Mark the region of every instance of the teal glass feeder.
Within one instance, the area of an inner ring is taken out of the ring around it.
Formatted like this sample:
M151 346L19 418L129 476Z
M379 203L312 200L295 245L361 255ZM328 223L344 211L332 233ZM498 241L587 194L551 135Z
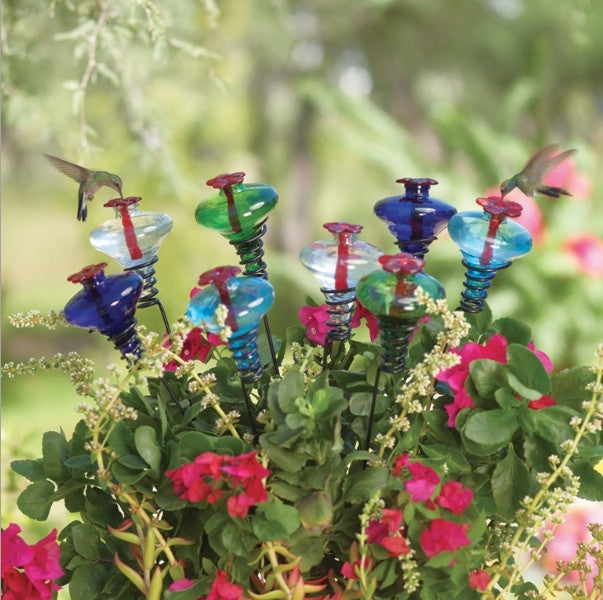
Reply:
M225 337L231 350L243 383L252 383L259 380L264 375L257 344L257 337L260 320L274 303L274 291L270 282L258 277L236 277L241 270L234 266L226 266L213 269L202 274L198 282L202 289L190 300L187 311L187 315L191 322L211 333Z
M466 267L464 287L459 308L465 312L478 313L483 309L491 284L497 272L511 265L512 260L529 252L532 246L532 239L528 231L523 226L507 217L518 217L522 211L521 205L498 196L476 199L477 204L483 207L483 211L468 211L460 213L451 218L448 227L450 236L459 247L463 257L462 264Z
M364 277L358 282L357 289L358 300L377 317L381 334L382 354L381 371L388 373L399 373L405 370L409 344L419 321L425 314L425 308L416 297L416 291L419 286L435 300L445 297L444 288L436 279L422 272L425 261L408 253L401 253L394 255L384 255L378 258L383 270L376 271Z

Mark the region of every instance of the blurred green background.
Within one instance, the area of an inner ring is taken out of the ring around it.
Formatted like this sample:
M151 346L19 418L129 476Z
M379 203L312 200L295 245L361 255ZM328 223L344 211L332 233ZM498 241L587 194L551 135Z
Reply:
M108 341L78 329L12 329L6 315L31 309L59 310L77 290L65 277L88 264L107 260L109 274L121 268L89 245L88 236L94 227L114 214L102 205L115 194L106 187L98 191L85 223L76 222L77 184L54 170L42 157L43 152L122 175L125 195L143 196L141 209L166 212L174 218L174 229L163 245L157 267L160 295L172 322L185 311L189 292L202 272L217 265L236 263L231 246L217 234L195 224L195 205L212 193L204 181L220 173L245 170L246 180L272 184L280 193L279 204L269 219L266 258L278 298L269 320L277 335L293 322L306 293L321 301L320 291L296 259L301 246L324 236L323 222L341 220L364 224L363 239L395 253L393 238L371 210L376 200L402 192L395 180L401 177L433 177L440 182L432 193L463 210L474 208L477 196L519 170L533 151L550 142L577 149L575 168L588 178L588 191L580 197L538 200L546 230L532 252L497 277L489 302L496 316L517 316L532 326L536 345L551 355L558 368L591 362L596 343L603 338L603 278L584 273L562 247L568 235L586 232L602 238L601 199L603 185L603 3L596 0L457 0L451 3L434 0L136 0L4 0L2 28L2 362L77 350L96 360L99 377L116 357ZM73 409L78 400L64 374L48 373L2 381L3 524L17 517L13 499L26 482L7 473L10 458L40 455L42 431L63 427L69 435L78 417ZM464 274L457 247L445 236L430 249L426 270L444 283L452 306L457 304ZM138 312L139 322L160 329L159 313L152 308Z

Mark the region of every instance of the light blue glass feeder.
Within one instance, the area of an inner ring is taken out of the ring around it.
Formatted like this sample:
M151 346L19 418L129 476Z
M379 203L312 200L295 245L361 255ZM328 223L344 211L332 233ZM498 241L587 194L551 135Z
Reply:
M173 227L172 218L166 214L139 210L140 197L131 196L124 198L114 198L103 205L115 209L115 218L102 223L91 232L90 243L96 249L112 257L126 270L134 270L143 277L143 290L138 306L143 309L157 304L161 312L166 331L170 332L169 323L163 307L157 295L154 263L159 259L157 255L163 242Z
M498 271L511 265L512 260L529 252L532 246L532 239L530 234L522 225L506 217L518 217L522 211L521 205L498 196L492 196L485 198L479 198L475 201L483 208L483 212L469 211L459 213L451 218L448 225L449 235L460 248L463 258L462 264L466 267L464 288L459 308L465 312L478 313L483 309L492 281Z
M199 279L199 285L204 287L190 300L187 311L187 316L192 323L216 335L226 335L229 347L237 364L241 379L245 383L252 383L259 380L263 374L263 368L260 358L257 343L258 328L261 319L274 303L274 289L267 280L257 277L235 277L241 271L239 267L227 266L213 269L202 274ZM220 315L219 306L224 305L225 312Z
M363 226L342 222L325 223L323 227L333 234L333 239L316 241L302 249L300 253L300 261L313 275L319 284L325 297L329 315L328 324L327 341L344 340L349 338L351 333L350 323L355 309L356 286L361 277L380 268L378 258L383 254L379 249L371 244L356 239Z

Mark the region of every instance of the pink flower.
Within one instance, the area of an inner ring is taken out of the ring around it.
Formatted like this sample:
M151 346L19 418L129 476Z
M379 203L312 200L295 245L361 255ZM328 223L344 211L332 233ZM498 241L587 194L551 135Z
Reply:
M380 520L371 520L366 529L367 538L369 543L378 544L385 548L390 552L390 556L397 556L408 553L410 550L405 539L402 535L401 529L403 518L402 512L398 509L392 509L384 508Z
M451 427L455 426L457 414L464 408L473 408L475 404L465 389L465 383L470 373L469 368L472 361L480 359L488 359L507 364L507 351L508 341L500 334L495 334L483 345L473 342L466 343L460 350L456 348L451 351L461 356L461 362L453 367L440 372L436 377L437 380L447 382L454 396L453 402L446 405L445 408L449 416L447 424ZM546 371L550 373L553 368L553 363L545 353L535 348L532 341L526 346L540 359ZM554 402L552 398L533 401L537 403ZM529 402L530 408L541 408L545 406L536 404L531 407Z
M192 580L185 578L181 578L183 579L176 580L169 585L168 591L181 591L193 586L195 582Z
M356 299L356 306L350 325L353 329L361 325L361 319L364 319L369 330L370 341L373 342L378 337L379 333L378 319Z
M420 544L423 551L428 558L430 558L444 551L453 551L464 546L472 544L466 534L471 525L467 524L460 525L438 518L432 521L427 529L422 532L420 536Z
M361 557L356 560L352 563L348 561L344 562L341 568L341 574L345 577L351 580L357 580L358 578L356 571L362 569L369 572L372 567L372 560L367 555L365 558Z
M581 272L592 277L603 277L603 240L594 234L580 233L568 237L563 244L563 250L568 253L576 265L576 268Z
M429 500L435 488L439 484L440 479L436 471L418 461L411 463L407 453L396 457L394 464L393 475L398 476L402 471L402 467L406 467L412 476L406 483L405 488L411 495L412 501L417 502Z
M1 570L3 596L9 600L49 600L52 596L52 592L61 588L52 581L62 576L63 571L59 564L60 550L56 540L57 533L56 528L47 536L32 546L27 544L18 535L21 530L19 526L12 523L1 534L2 565Z
M481 592L485 591L490 581L490 576L485 570L481 569L470 571L469 576L469 582L471 589L476 590Z
M472 490L463 486L462 484L456 481L450 481L443 485L437 498L436 499L436 503L440 506L448 509L455 514L461 514L464 510L472 501L474 494Z
M302 306L299 310L299 316L300 320L306 327L306 335L309 340L320 345L324 345L326 339L326 335L329 329L326 324L329 317L327 310L327 306L324 302L321 306Z
M183 343L182 349L179 355L182 360L191 361L197 359L204 363L206 362L211 351L214 346L222 345L225 343L216 335L210 333L206 340L200 328L194 327L188 333ZM180 364L175 359L163 365L165 369L174 372ZM163 344L163 347L169 348L171 344L168 338Z
M210 591L205 600L243 600L243 588L235 584L228 582L228 572L219 570L216 578L212 584Z
M533 410L539 410L546 407L556 405L556 401L551 397L546 395L542 395L539 399L528 402L528 407Z
M575 560L578 543L587 544L592 541L592 535L586 527L591 523L603 523L603 504L594 502L576 504L572 506L559 525L553 527L554 535L547 545L545 552L542 556L541 563L548 572L558 573L558 561L567 562ZM587 575L587 588L590 592L593 587L593 581L597 577L599 570L596 556L588 554L586 560L592 570ZM571 571L568 577L571 583L576 584L580 580L577 571Z

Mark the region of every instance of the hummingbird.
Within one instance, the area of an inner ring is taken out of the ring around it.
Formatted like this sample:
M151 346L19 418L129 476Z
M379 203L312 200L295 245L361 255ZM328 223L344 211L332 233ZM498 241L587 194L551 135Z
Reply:
M107 186L116 190L123 199L122 188L122 182L120 177L114 174L104 171L96 171L88 169L52 155L44 154L48 161L59 171L79 183L77 220L86 221L87 211L87 201L92 200L97 190L103 186Z
M509 193L512 189L517 188L527 196L533 197L536 192L550 197L557 198L563 195L572 195L563 188L543 185L542 180L546 173L576 152L573 148L559 153L559 146L555 144L550 144L533 154L521 171L510 178L502 182L500 186L500 190L503 197Z

